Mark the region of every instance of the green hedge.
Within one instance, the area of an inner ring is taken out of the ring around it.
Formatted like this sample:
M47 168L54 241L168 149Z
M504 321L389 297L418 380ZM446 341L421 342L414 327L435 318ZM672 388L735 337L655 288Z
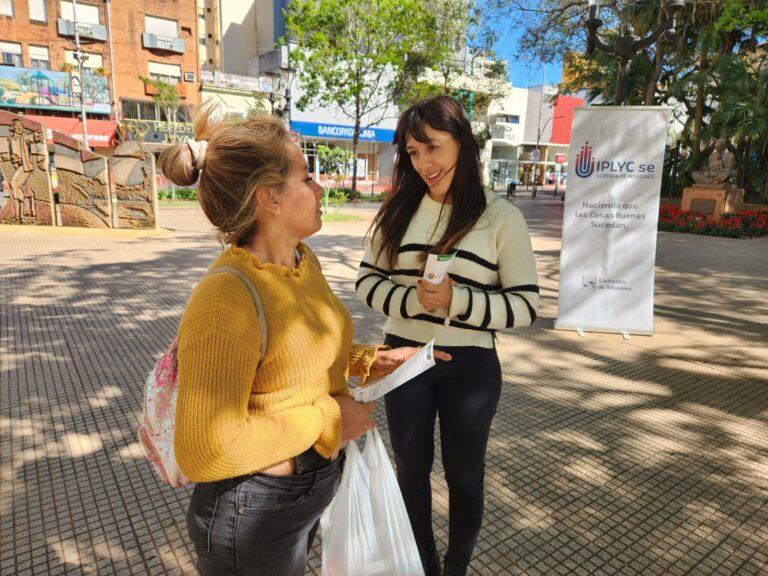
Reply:
M180 188L175 190L175 199L180 200L196 200L196 189L184 188ZM158 189L158 199L163 200L167 200L172 199L172 194L170 189Z

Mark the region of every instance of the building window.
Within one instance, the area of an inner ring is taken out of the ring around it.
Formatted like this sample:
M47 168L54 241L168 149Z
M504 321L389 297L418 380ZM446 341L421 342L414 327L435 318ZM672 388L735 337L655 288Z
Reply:
M179 36L178 31L178 21L170 19L162 18L146 15L145 18L145 31L156 35L157 36L169 38L176 38Z
M139 120L158 120L157 106L151 101L139 100L124 98L121 101L122 114L124 118Z
M12 0L0 0L0 15L13 17L14 14L13 9L13 4Z
M29 12L29 17L31 21L47 22L46 11L46 7L45 0L28 0Z
M0 50L2 53L2 64L5 65L18 67L22 67L22 51L21 44L9 42L0 42Z
M30 45L29 47L30 67L40 69L50 69L50 55L48 47L42 46L36 46Z
M520 119L519 115L500 114L502 115L499 115L499 121L512 124L518 124L520 123Z
M89 4L78 3L77 8L77 22L87 24L100 24L99 15L99 10L98 6ZM73 2L65 0L60 0L61 18L65 20L74 21Z
M181 67L178 65L167 64L154 62L148 62L148 71L150 79L165 83L174 85L179 83L181 80Z
M86 57L83 63L84 69L90 69L103 68L103 58L102 54L96 53L88 53L83 53ZM77 66L77 62L74 51L65 51L65 62Z
M165 113L152 101L124 98L121 101L122 116L127 119L152 121L165 120ZM186 106L182 105L178 108L176 122L191 122L191 112Z

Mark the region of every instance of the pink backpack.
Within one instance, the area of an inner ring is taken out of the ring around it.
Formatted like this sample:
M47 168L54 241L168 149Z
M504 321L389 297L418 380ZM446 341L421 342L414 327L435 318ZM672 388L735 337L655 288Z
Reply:
M183 487L191 483L178 467L174 454L174 431L177 396L177 383L178 363L177 358L178 344L175 338L171 344L150 372L145 384L142 422L138 430L138 439L148 459L153 466L163 482L175 488ZM267 326L262 302L256 289L247 275L235 268L227 266L220 266L208 271L206 276L222 273L232 273L244 283L251 293L258 315L261 333L260 365L265 356L267 344Z

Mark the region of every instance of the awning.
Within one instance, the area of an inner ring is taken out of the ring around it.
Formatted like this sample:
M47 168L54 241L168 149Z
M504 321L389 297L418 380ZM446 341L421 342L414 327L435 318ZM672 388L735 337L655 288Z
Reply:
M52 131L55 130L63 133L77 140L82 142L83 138L82 122L76 118L72 118L48 116L28 115L30 119L41 123L45 125L47 129L47 143L52 144ZM90 147L111 147L116 145L116 122L109 120L98 120L88 119L86 124L87 132L87 142Z

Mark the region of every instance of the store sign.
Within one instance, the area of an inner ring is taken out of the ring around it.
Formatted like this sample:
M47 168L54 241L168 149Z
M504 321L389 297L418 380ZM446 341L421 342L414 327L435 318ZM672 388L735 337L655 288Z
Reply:
M565 164L567 161L567 155L562 153L558 153L557 155L556 153L555 160L556 164Z
M291 128L306 137L324 138L330 140L352 140L354 133L354 126L318 123L298 121L291 121ZM395 134L394 130L375 127L361 129L359 139L361 141L392 143Z
M29 118L39 122L46 126L47 130L47 140L50 145L53 141L53 130L63 133L72 138L82 142L83 138L83 129L82 122L75 118L68 118L48 116L26 116ZM89 119L86 124L87 138L88 145L91 147L110 147L114 145L116 138L117 125L114 121Z
M83 73L82 79L72 74L47 70L0 66L0 107L71 111L80 109L80 92L82 91L85 107L88 112L110 113L110 102L107 81L105 77L88 72Z
M193 124L185 122L173 122L146 120L125 119L118 127L118 132L121 140L133 140L151 143L166 143L170 144L184 142L188 139L194 139Z

